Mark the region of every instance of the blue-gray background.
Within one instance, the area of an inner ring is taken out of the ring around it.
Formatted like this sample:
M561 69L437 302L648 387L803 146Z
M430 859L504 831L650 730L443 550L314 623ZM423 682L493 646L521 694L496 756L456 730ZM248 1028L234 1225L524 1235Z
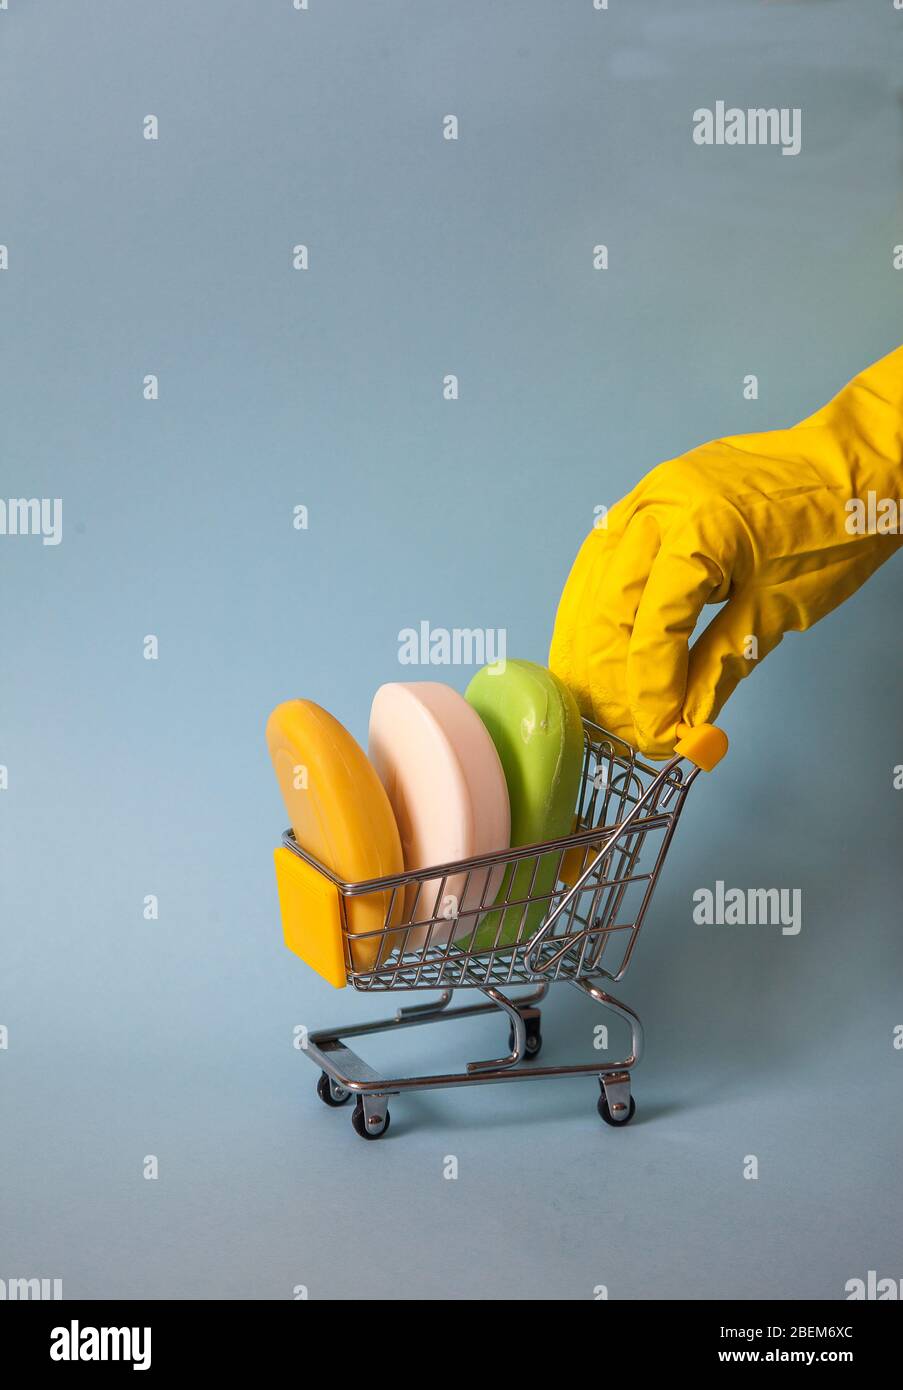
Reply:
M379 1002L331 990L283 948L270 858L285 818L262 738L268 709L294 694L318 699L363 738L372 691L385 680L438 674L463 689L471 670L400 671L396 635L407 624L507 628L509 654L544 660L559 588L598 503L613 503L654 463L715 435L793 423L899 340L901 285L891 250L903 237L902 15L889 1L611 0L607 13L584 0L311 0L306 13L287 0L12 0L0 16L1 239L10 255L0 281L0 495L64 498L64 543L0 537L0 759L10 774L0 798L2 915L0 1277L62 1277L66 1296L287 1297L302 1283L313 1298L588 1298L603 1283L612 1297L840 1297L853 1276L903 1276L899 1182L903 1072L900 895L900 562L809 635L790 638L729 705L730 760L696 787L624 990L650 1030L634 1126L618 1134L597 1121L592 1080L490 1087L396 1099L387 1140L364 1146L342 1112L325 1111L292 1029L378 1015ZM692 111L716 102L802 107L803 153L693 145ZM803 932L694 926L691 893L715 883L803 888ZM503 1024L412 1030L372 1054L413 1069L497 1051ZM595 1007L562 986L545 1010L548 1059L591 1057ZM447 372L460 375L460 401L441 399ZM294 244L310 246L310 270L291 269ZM609 245L610 270L592 269L594 244ZM759 401L742 399L745 374L759 374ZM461 121L456 144L440 135L446 113ZM159 375L160 400L143 400L145 374ZM145 634L159 636L159 661L142 658ZM159 117L159 141L141 138L146 114ZM309 530L292 529L295 505L309 506ZM759 1181L743 1180L744 1156L759 1157ZM159 1156L159 1180L142 1177L146 1154ZM159 895L159 921L142 918L149 893Z

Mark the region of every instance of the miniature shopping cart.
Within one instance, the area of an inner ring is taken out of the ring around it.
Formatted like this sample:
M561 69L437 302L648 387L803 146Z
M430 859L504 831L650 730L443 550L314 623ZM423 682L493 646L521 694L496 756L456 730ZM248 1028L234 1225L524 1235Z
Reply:
M595 1073L600 1083L599 1114L608 1125L625 1126L635 1113L630 1074L642 1053L643 1031L638 1014L607 991L625 975L688 792L700 769L710 770L727 749L724 734L708 725L685 731L674 757L657 768L647 765L632 749L597 725L584 720L584 761L573 832L558 839L357 883L343 882L301 848L288 830L275 857L283 923L288 943L337 986L348 984L365 993L408 990L439 990L437 1000L399 1009L393 1018L308 1035L306 1052L321 1070L317 1093L328 1106L339 1107L355 1097L352 1126L366 1140L381 1137L389 1128L388 1098L407 1091ZM348 1039L444 1020L468 1018L500 1011L509 1024L507 1056L467 1063L463 1070L412 1077L382 1077L345 1044ZM553 981L567 982L630 1025L630 1053L622 1060L554 1066L533 1066L542 1046L539 1003ZM372 933L348 931L348 903L367 894L383 905ZM468 907L464 933L449 921L447 884L463 882L459 901L473 904L472 884L477 886L478 904ZM477 990L487 1001L449 1008L455 990ZM319 925L316 953L306 953L305 921L313 912ZM507 991L524 985L529 992L512 999ZM499 925L487 943L486 919Z

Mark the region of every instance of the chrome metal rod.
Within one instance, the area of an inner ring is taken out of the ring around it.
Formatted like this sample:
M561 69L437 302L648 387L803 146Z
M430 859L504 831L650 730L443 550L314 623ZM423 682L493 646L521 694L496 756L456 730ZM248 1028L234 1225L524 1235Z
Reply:
M600 1065L598 1060L585 1064L545 1067L532 1064L528 1067L505 1067L494 1070L471 1072L467 1071L394 1078L378 1076L335 1038L335 1049L308 1044L307 1054L343 1088L355 1094L397 1094L403 1092L556 1077L595 1076L626 1070L634 1064L632 1059ZM356 1070L357 1063L370 1074L362 1080L353 1074ZM338 1062L333 1060L333 1054L338 1054Z
M468 1063L466 1070L471 1074L492 1071L513 1066L526 1054L526 1027L522 1016L515 1005L500 991L492 987L486 987L482 991L498 1008L506 1012L514 1030L515 1042L513 1051L505 1057Z
M416 1005L400 1007L396 1013L395 1022L399 1023L405 1020L417 1020L422 1021L429 1016L438 1016L445 1010L452 1000L453 992L450 987L442 991L438 1000Z
M643 1053L644 1041L644 1032L641 1020L632 1008L612 996L587 979L575 979L570 982L596 1002L613 1012L629 1024L631 1031L631 1052L629 1058L616 1065L615 1069L629 1069L638 1063ZM600 1071L609 1071L614 1068L607 1063Z

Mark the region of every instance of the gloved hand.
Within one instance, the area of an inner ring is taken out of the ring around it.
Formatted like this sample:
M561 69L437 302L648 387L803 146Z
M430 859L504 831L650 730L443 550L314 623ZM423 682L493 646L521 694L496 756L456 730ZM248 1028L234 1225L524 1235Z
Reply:
M903 346L861 373L822 409L792 428L713 441L656 467L608 514L606 527L592 531L579 552L561 597L549 658L550 668L570 686L583 713L648 755L663 757L673 752L678 722L696 725L714 720L739 681L779 644L786 631L807 629L850 595L901 545L899 497L903 496ZM689 650L688 643L704 604L724 605Z

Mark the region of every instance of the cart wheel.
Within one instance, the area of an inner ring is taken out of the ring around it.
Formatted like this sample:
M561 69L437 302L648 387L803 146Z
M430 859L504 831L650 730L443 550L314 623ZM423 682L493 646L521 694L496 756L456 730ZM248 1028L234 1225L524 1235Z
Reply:
M386 1109L384 1122L379 1128L367 1125L362 1097L358 1096L352 1115L352 1125L356 1133L361 1137L368 1140L375 1140L381 1137L387 1132L390 1122L390 1113Z
M351 1093L332 1081L326 1072L322 1072L317 1084L317 1092L319 1097L327 1106L336 1108L344 1105L351 1097Z
M621 1118L613 1117L606 1097L602 1093L597 1104L598 1112L605 1123L614 1127L622 1127L628 1124L633 1118L636 1112L635 1098L631 1095L627 1113Z
M525 1056L524 1060L532 1060L539 1055L542 1045L542 1037L540 1019L536 1017L525 1020L526 1025ZM508 1040L509 1051L513 1052L515 1045L515 1031L512 1025Z

